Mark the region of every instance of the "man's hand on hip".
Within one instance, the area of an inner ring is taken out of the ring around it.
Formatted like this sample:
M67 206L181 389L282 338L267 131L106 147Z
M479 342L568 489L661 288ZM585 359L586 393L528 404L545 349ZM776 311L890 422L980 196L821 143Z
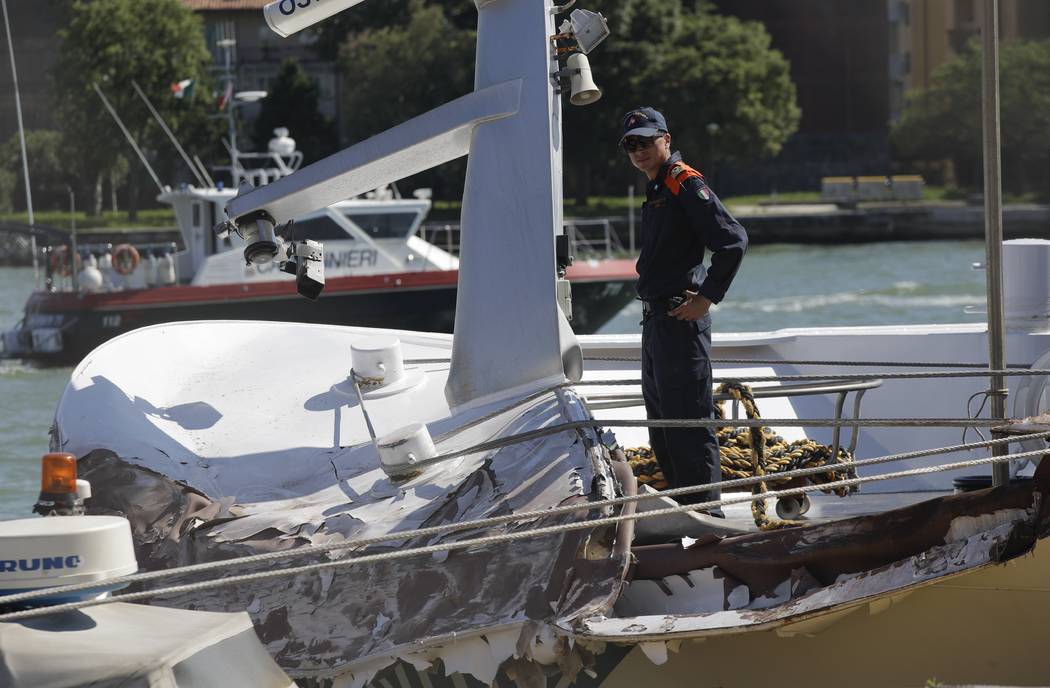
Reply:
M669 315L679 320L696 321L708 314L710 308L713 304L709 299L695 292L687 291L683 293L686 298L685 302L673 310L669 311Z

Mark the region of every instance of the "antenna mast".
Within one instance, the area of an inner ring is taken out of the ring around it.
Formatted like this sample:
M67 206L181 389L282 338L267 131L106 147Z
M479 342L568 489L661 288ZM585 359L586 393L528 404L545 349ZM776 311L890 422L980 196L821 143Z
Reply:
M206 186L205 182L176 137L160 114L135 80L132 80L132 84L135 90L147 107L189 168L194 177L202 187Z
M153 169L148 162L145 156L125 126L123 122L101 90L96 81L91 84L95 91L102 101L107 110L123 133L156 184L161 194L166 190Z
M237 188L241 180L236 172L238 164L238 153L236 135L236 124L233 106L233 86L234 80L232 66L232 51L236 44L236 39L227 37L220 40L217 45L224 49L224 90L223 101L227 117L229 148L231 159L231 188Z

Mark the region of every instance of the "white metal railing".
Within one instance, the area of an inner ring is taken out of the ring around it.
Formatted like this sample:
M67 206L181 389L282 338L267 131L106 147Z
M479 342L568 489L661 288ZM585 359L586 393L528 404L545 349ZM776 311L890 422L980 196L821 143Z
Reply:
M140 256L138 265L128 274L119 274L112 265L113 243L83 243L67 245L46 246L39 250L45 264L43 289L50 292L81 291L83 285L79 284L79 273L90 264L102 274L102 284L91 290L103 292L157 286L169 286L179 283L178 245L174 242L156 242L136 243L134 247ZM162 277L159 273L159 269L165 269L163 265L151 264L151 256L158 261L171 261L172 274Z
M597 218L593 219L565 218L564 223L565 232L571 237L573 245L573 255L583 258L611 257L628 254L632 251L624 244L614 224L614 220L623 218ZM421 224L416 233L418 237L443 249L453 255L459 255L460 235L461 230L459 222L430 222ZM634 244L632 236L630 246Z
M625 253L625 249L617 234L613 229L611 221L607 218L599 219L566 219L564 224L566 233L571 237L575 249L574 254L585 258L603 255L608 258Z

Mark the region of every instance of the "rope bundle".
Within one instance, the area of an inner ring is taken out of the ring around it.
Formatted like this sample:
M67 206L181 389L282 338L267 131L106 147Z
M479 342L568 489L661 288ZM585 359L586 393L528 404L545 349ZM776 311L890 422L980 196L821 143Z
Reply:
M768 492L768 485L813 484L820 485L856 475L849 452L840 447L837 458L832 456L832 448L807 438L789 442L766 427L757 428L722 426L717 429L716 436L720 447L722 480L769 476L768 480L761 481L752 488L753 495ZM646 446L624 450L629 462L640 483L661 491L669 487L651 449ZM727 393L742 404L749 419L761 418L750 386L730 381L719 386L717 393ZM763 530L796 525L797 522L771 519L766 513L765 501L759 500L751 503L752 512L756 525ZM842 466L806 478L780 479L776 474L804 468L817 467L835 464ZM843 497L848 494L850 488L839 486L823 491ZM715 412L716 418L725 419L724 402L717 402Z

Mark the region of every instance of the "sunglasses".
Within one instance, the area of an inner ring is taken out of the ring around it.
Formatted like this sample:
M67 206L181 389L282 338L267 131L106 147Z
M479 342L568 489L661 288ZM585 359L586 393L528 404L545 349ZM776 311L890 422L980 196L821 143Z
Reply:
M622 148L628 153L633 153L637 151L646 149L654 145L658 137L629 137L622 142Z

